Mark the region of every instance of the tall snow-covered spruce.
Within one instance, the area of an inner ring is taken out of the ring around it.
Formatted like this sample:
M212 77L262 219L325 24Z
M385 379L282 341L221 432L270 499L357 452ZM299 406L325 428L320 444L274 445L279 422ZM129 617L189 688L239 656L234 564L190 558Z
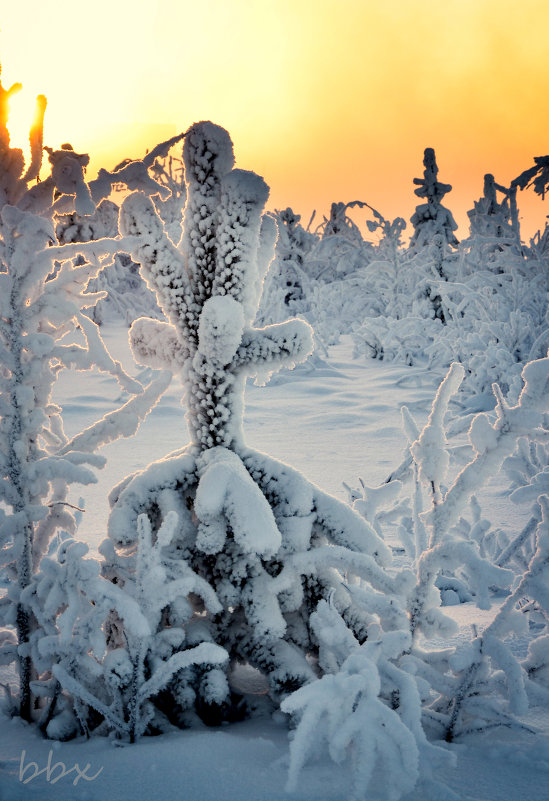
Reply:
M454 246L458 244L454 231L458 228L451 212L443 206L441 202L444 196L452 189L451 185L442 183L438 179L438 169L434 148L426 148L424 152L424 177L412 179L418 188L414 190L416 195L425 201L416 208L411 220L415 230L410 243L421 248L430 244L435 236L441 236L443 242Z
M172 722L183 723L197 713L208 722L234 716L235 696L227 679L236 663L248 663L263 674L273 703L323 673L318 660L319 641L311 618L321 600L334 605L360 643L366 635L366 616L352 608L345 583L359 575L379 591L395 589L382 567L389 559L389 551L368 523L343 504L319 490L295 470L245 446L242 426L244 384L247 376L261 376L306 358L312 347L312 331L304 321L293 320L261 328L252 327L264 276L272 255L277 232L273 218L262 213L269 189L258 175L233 168L233 147L227 131L209 122L199 122L190 128L183 143L187 194L183 237L178 248L170 241L152 203L140 192L127 197L121 208L122 233L138 237L140 244L132 252L169 322L140 318L131 327L130 338L135 356L142 364L179 371L185 387L190 444L127 479L113 492L108 541L103 542L104 572L134 598L137 594L136 566L141 560L138 533L144 514L150 523L152 546L167 517L175 513L178 521L158 552L166 582L176 582L182 575L194 575L202 590L191 592L185 582L165 603L140 664L143 677L149 676L162 656L158 650L159 637L172 643L172 655L207 641L223 648L228 657L223 666L197 660L185 670L174 671L154 702L160 715L167 715ZM113 620L113 640L121 650L126 648L122 621ZM206 600L205 585L214 591Z
M123 371L106 350L95 324L84 314L103 295L85 292L89 280L99 273L123 244L119 236L77 245L59 245L55 233L56 213L76 211L80 215L92 215L96 203L109 194L113 181L159 193L163 188L147 176L147 166L138 161L124 173L101 172L97 181L86 183L83 172L89 157L75 153L67 144L59 152L48 149L51 172L43 181L38 181L42 160L43 119L47 101L42 95L37 98L37 118L30 132L31 159L26 171L22 151L11 147L8 129L8 99L20 86L6 90L0 85L0 458L1 473L0 492L0 580L7 591L0 602L0 623L6 627L0 635L0 664L15 662L19 673L18 712L29 721L37 715L42 704L34 692L34 681L52 672L39 653L45 630L39 620L41 599L36 599L36 579L43 557L55 547L55 535L60 532L75 533L76 525L71 506L67 500L70 484L88 484L97 481L91 468L103 467L105 460L93 452L103 444L133 433L166 386L168 377L165 373L146 389ZM64 433L62 409L52 401L52 391L59 373L66 368L85 370L93 367L112 375L130 397L124 406L69 440ZM69 337L79 328L82 345ZM52 613L52 621L64 607L64 601Z
M459 244L454 233L457 229L457 225L450 210L443 206L441 202L445 195L451 191L452 186L438 181L438 169L434 148L426 148L424 152L424 178L413 178L414 183L419 187L413 192L425 202L417 206L411 221L415 229L410 244L416 253L421 253L422 249L428 248L429 257L436 275L446 278L445 266L444 262L450 253L450 246L455 247ZM432 296L434 304L436 309L437 304ZM423 252L422 259L428 253Z

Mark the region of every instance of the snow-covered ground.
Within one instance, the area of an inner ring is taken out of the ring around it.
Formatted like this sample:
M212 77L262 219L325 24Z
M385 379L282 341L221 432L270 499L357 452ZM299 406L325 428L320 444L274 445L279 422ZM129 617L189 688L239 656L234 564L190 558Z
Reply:
M340 344L330 348L329 358L313 368L308 363L293 370L275 374L266 386L257 386L250 379L246 387L244 432L247 444L297 469L318 486L343 500L348 500L344 485L357 486L359 477L369 486L379 486L402 461L407 443L401 424L401 407L405 404L421 427L425 423L437 388L444 375L443 371L429 372L424 369L364 359L354 359L351 338L344 336ZM101 452L108 459L105 468L97 473L98 484L80 490L86 511L82 516L78 535L95 549L104 537L109 510L107 497L110 490L127 475L140 470L188 442L182 383L176 378L132 439L120 440L105 447ZM71 436L120 404L120 389L111 377L92 372L76 374L66 370L57 382L55 399L63 406L66 433ZM101 331L109 350L131 375L147 381L149 370L140 370L133 362L124 324L111 324ZM517 508L499 495L503 485L496 476L486 499L490 506L484 510L499 525L515 525L522 516ZM77 503L79 492L75 488L72 498Z
M349 797L349 778L345 769L324 761L311 764L304 769L298 791L290 794L285 791L288 751L286 726L276 721L248 721L219 729L189 730L142 740L135 745L122 747L98 738L61 744L43 740L37 732L16 719L3 725L1 754L2 764L1 801L104 801L172 801L290 801L300 799L314 801L346 801ZM440 776L464 799L483 801L546 801L549 797L549 750L547 738L539 735L501 733L483 736L473 743L453 746L458 756L457 767ZM23 781L34 775L33 761L41 771L47 766L50 750L52 770L49 783L45 772L25 784L18 779L23 751ZM76 770L54 782L63 771L62 766L52 769L60 761L68 772L77 763L90 779L81 779L73 786ZM427 801L423 795L415 793L406 797L406 801ZM435 801L447 801L442 796ZM374 794L369 801L377 801Z
M297 793L285 793L288 752L287 728L281 712L273 719L268 717L220 728L176 732L156 738L144 738L136 745L122 746L108 739L78 740L60 744L42 739L36 730L16 719L0 721L0 801L26 801L31 798L100 801L111 798L150 801L176 798L185 801L268 801L296 798L337 801L349 798L349 779L345 769L326 762L309 764L302 773ZM400 407L406 404L420 425L425 422L436 387L442 376L416 368L353 360L350 340L344 338L341 344L332 348L326 364L279 375L263 388L249 384L246 391L245 433L248 444L292 465L325 490L345 500L343 482L356 487L359 475L370 487L380 484L403 459L406 442L400 423ZM549 713L534 708L523 721L528 728L520 731L494 730L452 747L458 756L457 766L442 777L461 797L490 801L541 801L549 799ZM84 511L78 534L95 550L105 534L108 511L107 496L109 489L124 477L185 444L188 439L179 381L175 381L133 439L116 442L102 451L109 460L96 485L81 490ZM109 376L65 374L58 383L57 399L63 406L68 435L113 408L120 391ZM512 505L502 492L506 482L496 478L480 499L484 515L499 526L517 530L527 511ZM135 376L140 370L131 364L124 327L111 325L103 332L111 350ZM464 633L476 621L481 628L491 615L466 604L450 609ZM420 793L406 797L408 801L427 801ZM87 776L78 779L75 763Z

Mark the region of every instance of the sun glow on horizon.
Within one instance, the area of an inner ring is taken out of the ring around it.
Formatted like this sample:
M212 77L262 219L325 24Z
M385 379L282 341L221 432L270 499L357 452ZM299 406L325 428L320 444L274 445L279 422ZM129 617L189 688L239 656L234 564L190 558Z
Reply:
M423 148L435 147L442 180L454 186L446 201L466 234L466 212L482 192L483 173L490 172L504 185L548 151L549 56L546 44L549 10L545 0L524 0L519 6L510 0L421 0L387 0L383 5L371 0L255 0L204 0L200 5L186 0L95 2L93 12L53 1L46 6L35 0L23 0L2 14L0 41L3 86L23 82L23 91L12 100L12 146L25 147L36 93L48 96L44 142L54 148L69 141L77 151L91 153L90 175L101 166L111 168L125 157L135 157L199 119L211 119L227 128L233 138L238 165L262 174L271 187L270 207L292 206L307 221L314 207L321 216L333 201L366 200L388 217L410 216L416 203L411 179L422 174ZM528 234L542 225L548 209L528 192L518 196Z

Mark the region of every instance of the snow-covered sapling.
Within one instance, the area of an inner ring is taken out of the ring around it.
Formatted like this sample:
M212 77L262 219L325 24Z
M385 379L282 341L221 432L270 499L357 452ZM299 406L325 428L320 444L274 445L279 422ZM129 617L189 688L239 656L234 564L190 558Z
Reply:
M502 725L521 725L517 719L527 708L528 698L547 700L547 565L546 540L548 511L545 494L549 488L543 463L549 381L549 358L527 363L522 374L524 385L516 406L506 403L498 386L494 385L496 400L495 421L485 413L474 416L468 434L473 455L446 490L444 486L450 457L445 420L449 401L458 388L464 374L461 365L453 365L439 388L426 426L420 431L407 409L403 410L404 426L410 442L410 455L382 489L364 488L351 499L357 510L372 515L379 501L402 487L411 467L413 471L411 514L403 517L399 531L416 575L415 586L401 591L400 597L391 600L400 622L392 625L410 636L408 644L393 662L413 678L422 697L423 723L434 734L451 742L467 733ZM472 495L496 473L520 437L520 451L507 462L516 483L517 500L534 500L536 508L523 532L501 549L495 536L487 546L485 536L490 524L481 518L479 505ZM462 591L481 608L490 608L491 588L508 588L515 577L508 568L519 552L527 564L516 563L525 571L485 631L474 631L473 641L457 648L436 648L431 640L450 637L456 625L441 609L441 592ZM523 629L529 616L538 637L522 664L504 638ZM349 587L355 603L373 611L375 599L361 587ZM472 524L462 518L469 503L472 510ZM532 539L534 543L527 556L526 543ZM391 629L385 622L382 631Z
M545 523L538 524L536 552L519 584L508 597L491 624L469 644L449 658L438 652L423 650L419 642L420 631L427 638L447 632L448 621L438 608L440 601L435 590L437 580L443 573L460 568L479 607L490 608L489 587L508 587L513 579L512 571L503 569L508 560L500 558L492 562L481 555L478 541L462 536L457 526L460 517L474 492L497 472L521 435L537 436L547 412L549 362L548 358L528 363L522 373L524 386L517 404L511 407L503 398L498 386L493 385L497 401L495 423L485 413L475 416L468 432L474 455L460 472L447 491L433 498L430 509L416 517L416 521L428 534L428 549L417 555L417 584L409 600L411 629L414 638L409 660L414 672L431 682L440 695L424 712L449 741L466 732L513 722L513 715L522 714L527 707L526 673L504 640L504 636L516 629L522 616L516 611L517 603L525 595L547 607L545 539ZM443 412L442 395L448 396L458 387L461 371L454 365L441 388L447 385L446 394L439 391L428 425L410 448L421 478L432 487L442 482L441 456L445 448L440 427L438 437L434 436L435 407L440 404L439 415Z
M185 136L184 155L187 196L183 237L178 247L169 240L159 215L143 194L132 194L123 203L121 217L124 234L137 236L141 244L132 251L170 323L141 319L134 323L130 335L135 357L144 364L180 371L185 387L190 445L127 480L114 493L109 533L120 562L137 547L135 532L139 515L146 514L151 522L153 540L165 516L175 510L180 523L162 557L168 579L174 579L187 567L212 587L223 609L214 614L198 604L193 618L184 625L173 603L166 608L161 627L171 620L187 629L199 623L210 639L228 652L230 665L237 660L250 663L267 677L273 701L316 677L310 660L319 648L309 620L319 601L335 592L335 603L361 642L365 635L361 613L352 613L341 573L362 575L380 589L388 580L379 565L388 559L389 551L370 526L345 506L310 484L296 471L246 447L242 429L244 382L249 374L264 377L281 366L303 361L312 348L311 330L305 322L294 320L257 329L252 326L261 291L262 280L272 255L276 232L273 218L261 215L269 190L260 176L234 168L232 144L227 132L207 121L193 125ZM184 709L190 692L181 673L171 685L175 703ZM207 683L196 692L196 710L200 712ZM213 696L220 708L223 700L219 694ZM112 576L114 556L108 568Z
M227 662L227 652L210 642L191 642L181 627L158 627L165 608L176 601L184 622L192 615L192 608L184 598L191 593L212 613L219 611L220 605L209 585L189 569L181 569L178 579L168 580L160 556L163 548L169 544L178 523L177 516L172 512L166 517L153 545L150 523L144 514L138 520L138 544L136 557L125 573L125 582L116 584L100 574L101 565L96 559L86 558L87 546L71 539L62 541L57 553L43 559L34 583L23 593L43 631L32 643L35 664L48 679L34 685L40 694L51 699L42 717L41 726L50 737L64 739L76 732L111 731L134 742L153 721L155 710L150 699L162 692L178 672L201 665L205 682L214 683L217 665Z
M0 87L0 359L0 460L2 473L0 523L3 580L8 592L2 600L2 623L15 627L17 648L3 648L2 660L16 658L20 676L20 715L29 720L32 715L31 681L35 673L29 646L36 620L21 594L29 586L53 535L59 528L74 533L75 521L66 495L72 483L88 484L97 480L89 467L101 467L105 460L93 453L98 447L123 435L131 435L167 385L168 376L164 374L145 390L141 384L128 376L107 351L96 327L82 311L93 306L102 295L85 292L88 283L124 245L118 236L78 245L58 245L55 234L55 211L75 209L82 215L94 212L94 197L102 198L114 182L125 178L103 172L91 188L85 181L83 168L88 158L75 153L69 146L50 154L51 174L36 184L42 158L42 122L46 99L38 98L39 120L31 130L31 163L25 173L21 150L10 148L6 103L13 90L6 91ZM51 400L52 390L59 373L65 368L86 369L94 367L113 376L127 393L134 396L120 409L69 440L63 430L62 409ZM124 173L132 185L143 185L143 164ZM69 335L78 328L84 344L74 344ZM162 187L150 180L149 191L162 191Z

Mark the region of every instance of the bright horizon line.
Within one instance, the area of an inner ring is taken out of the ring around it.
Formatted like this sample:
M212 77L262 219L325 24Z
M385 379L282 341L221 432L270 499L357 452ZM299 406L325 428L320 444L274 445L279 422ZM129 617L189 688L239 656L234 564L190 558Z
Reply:
M388 218L403 217L407 224L403 237L405 241L413 234L410 218L421 201L415 196L413 178L423 176L423 149L418 155L416 168L409 167L408 174L412 176L408 184L408 198L405 197L404 186L400 185L402 209L393 203L390 213L364 192L355 196L342 197L331 195L329 189L324 192L322 205L297 197L297 203L292 203L290 198L286 196L284 187L270 183L268 175L262 175L271 189L267 206L269 210L290 208L301 217L301 224L306 227L314 213L312 231L322 222L323 216L329 216L331 202L349 203L356 200L366 202ZM157 144L179 133L174 124L153 123L140 126L120 126L120 135L126 127L133 132L133 137L123 140L135 143L133 148L120 145L114 148L105 141L100 141L95 153L90 149L75 147L78 152L88 152L90 162L87 172L87 180L95 178L100 168L111 170L125 158L138 159L142 157ZM452 190L444 199L443 203L453 214L458 224L458 239L464 239L468 235L469 221L467 213L473 206L473 202L481 197L485 172L479 173L478 191L459 205L452 202L455 195L467 198L464 187L456 193L456 181L449 178L449 172L441 168L439 153L435 147L439 169L439 180L452 185ZM523 239L527 240L538 230L543 230L543 217L549 217L549 207L530 189L518 192L518 204L521 220ZM371 214L352 208L348 214L359 226L365 240L375 241L376 236L368 232L365 221L372 218ZM238 143L234 142L237 166L259 172L250 165L243 165L238 158ZM48 129L46 112L44 143L48 144ZM523 170L534 165L533 157L530 162L525 164ZM21 147L21 141L12 141L12 146ZM56 142L51 146L60 147L63 142ZM145 131L158 133L148 137ZM43 168L47 170L47 156ZM496 174L496 182L502 183ZM172 154L177 154L177 145ZM143 130L139 136L139 127Z

